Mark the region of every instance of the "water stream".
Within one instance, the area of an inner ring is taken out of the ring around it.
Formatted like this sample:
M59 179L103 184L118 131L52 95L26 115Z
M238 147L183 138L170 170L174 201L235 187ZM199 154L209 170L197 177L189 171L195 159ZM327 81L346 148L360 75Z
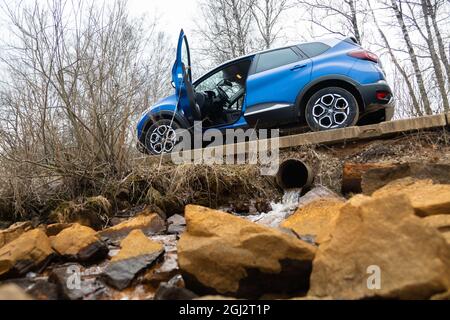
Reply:
M292 189L285 192L280 202L271 202L271 206L272 210L268 212L263 212L256 215L251 215L244 217L247 219L254 222L268 226L273 227L278 227L281 222L295 211L298 206L300 201L300 197L301 189Z

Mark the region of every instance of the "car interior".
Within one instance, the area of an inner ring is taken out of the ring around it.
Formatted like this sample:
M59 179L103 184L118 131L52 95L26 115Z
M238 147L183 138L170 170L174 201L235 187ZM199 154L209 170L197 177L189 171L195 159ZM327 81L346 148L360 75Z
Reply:
M251 63L251 59L246 59L227 66L217 71L206 78L195 84L195 98L196 102L199 107L204 127L209 127L213 126L230 124L235 122L240 118L245 95L245 85Z

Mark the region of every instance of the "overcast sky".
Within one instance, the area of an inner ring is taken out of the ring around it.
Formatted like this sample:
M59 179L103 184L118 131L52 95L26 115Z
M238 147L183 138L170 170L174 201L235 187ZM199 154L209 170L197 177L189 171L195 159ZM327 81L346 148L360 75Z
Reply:
M130 12L134 15L138 16L145 13L148 17L158 16L165 31L175 42L180 30L182 27L189 38L191 47L195 48L199 46L197 42L201 39L197 39L194 31L196 28L196 22L201 17L199 5L199 0L128 0ZM300 17L294 16L286 12L281 18L283 21L283 28L279 42L283 45L287 43L297 43L303 41L302 37L309 38L305 23L300 21ZM298 15L298 11L294 13Z
M198 8L196 0L129 0L129 8L131 13L135 15L147 14L149 17L158 16L160 19L161 25L165 26L164 30L175 39L178 34L180 29L183 28L189 36L195 27L194 20L195 15L194 14Z

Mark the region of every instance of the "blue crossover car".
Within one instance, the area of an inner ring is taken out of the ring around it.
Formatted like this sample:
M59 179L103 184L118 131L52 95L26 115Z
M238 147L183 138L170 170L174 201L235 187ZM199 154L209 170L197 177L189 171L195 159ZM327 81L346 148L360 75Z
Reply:
M188 41L182 29L179 38L175 61L172 71L172 85L175 89L174 94L161 100L146 111L139 120L137 128L140 150L152 154L171 152L177 142L176 129L191 130L195 121L202 121L202 129L216 128L221 130L252 127L259 128L287 128L307 125L313 131L326 130L364 124L371 124L389 120L393 117L393 96L377 56L361 47L353 38L323 40L263 51L240 57L222 64L193 82Z

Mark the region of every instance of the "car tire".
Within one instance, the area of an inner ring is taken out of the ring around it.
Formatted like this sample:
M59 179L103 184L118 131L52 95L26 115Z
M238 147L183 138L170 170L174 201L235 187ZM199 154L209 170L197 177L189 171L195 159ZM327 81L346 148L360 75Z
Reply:
M163 153L170 153L174 148L177 143L179 143L179 138L177 137L176 130L181 129L181 127L176 121L168 119L161 119L152 123L151 125L145 133L144 140L144 145L146 150L148 154L153 155L159 155Z
M321 131L333 129L342 128L353 126L358 122L359 114L359 107L356 98L348 91L339 87L328 87L320 90L313 94L312 96L308 101L305 110L305 118L308 125L313 131Z

